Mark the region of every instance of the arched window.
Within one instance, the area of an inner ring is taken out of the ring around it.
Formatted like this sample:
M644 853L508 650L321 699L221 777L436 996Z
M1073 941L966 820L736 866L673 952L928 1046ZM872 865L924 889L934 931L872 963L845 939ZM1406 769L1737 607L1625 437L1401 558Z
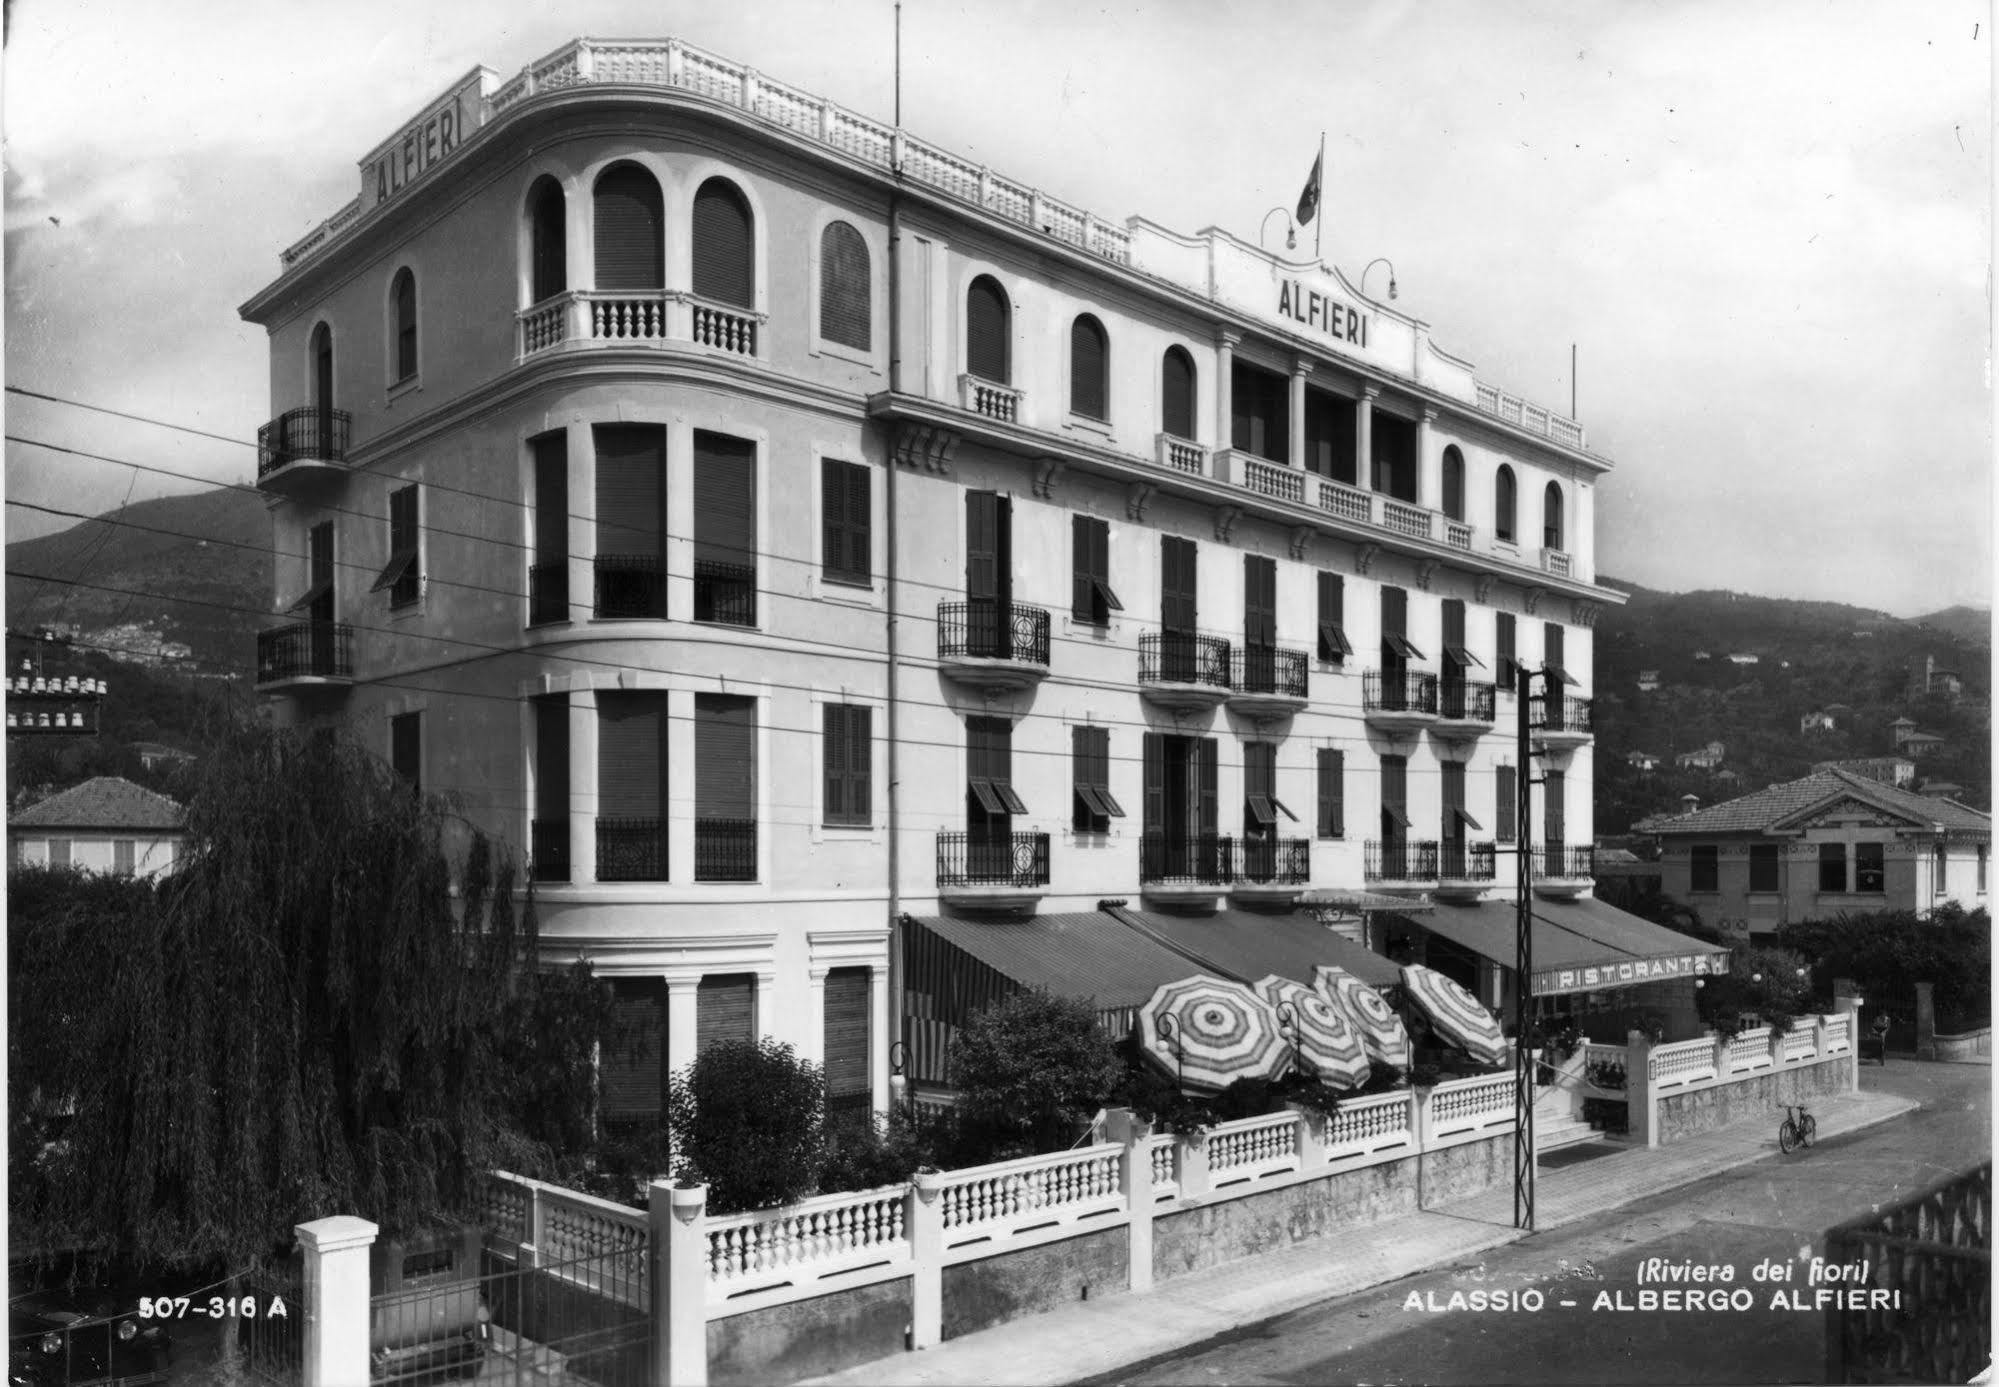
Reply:
M754 308L754 253L753 222L749 206L740 191L726 179L712 178L702 184L694 200L692 223L692 289L696 296L740 308Z
M1165 351L1162 368L1161 428L1169 435L1188 440L1194 439L1196 424L1196 370L1191 356L1181 347L1173 346Z
M968 293L966 370L972 375L1000 384L1010 384L1010 307L1005 291L993 278L981 275L974 280Z
M612 166L597 179L593 192L595 287L608 292L663 288L663 199L654 176L637 165L626 163Z
M566 246L565 201L560 184L553 177L543 176L537 180L529 194L528 207L530 238L530 303L539 303L566 290Z
M1071 334L1071 413L1091 419L1104 420L1108 419L1108 347L1106 334L1100 323L1091 315L1082 315L1073 320Z
M310 338L310 403L315 409L323 412L333 407L334 393L334 354L332 334L328 325L322 322L315 326Z
M1496 539L1512 543L1516 536L1516 485L1514 475L1509 466L1501 465L1496 475L1494 496L1495 514L1494 525Z
M871 350L871 268L868 248L859 230L844 222L830 222L821 233L819 336L827 340L864 351Z
M416 292L413 272L405 266L397 272L392 283L395 381L400 382L415 377L418 367L418 353Z
M1544 548L1558 551L1563 549L1563 496L1558 483L1550 481L1544 491Z
M1464 462L1460 450L1454 446L1446 446L1442 461L1442 507L1446 518L1462 522L1464 518Z

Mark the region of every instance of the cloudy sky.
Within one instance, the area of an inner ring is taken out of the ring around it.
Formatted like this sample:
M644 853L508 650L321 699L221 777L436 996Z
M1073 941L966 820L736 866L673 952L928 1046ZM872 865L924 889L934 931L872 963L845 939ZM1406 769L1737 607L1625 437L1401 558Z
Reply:
M1114 221L1136 213L1184 231L1218 224L1253 240L1267 208L1294 204L1323 129L1327 140L1324 258L1355 274L1376 255L1392 259L1404 308L1430 321L1437 341L1513 392L1565 410L1573 387L1593 447L1617 462L1599 495L1599 571L1670 590L1709 587L1846 601L1906 614L1991 600L1990 328L1992 60L1989 6L1964 0L1686 0L1667 3L1531 0L1153 0L1135 4L906 0L903 119L909 130ZM278 251L354 195L359 157L474 63L508 75L573 37L677 36L870 115L893 112L891 0L545 5L514 0L346 0L336 7L250 0L11 0L5 87L6 380L12 384L248 441L269 412L265 347L235 307L276 275ZM216 480L250 480L250 448L7 396L7 433ZM9 442L8 497L91 513L189 484ZM65 524L10 505L10 539Z

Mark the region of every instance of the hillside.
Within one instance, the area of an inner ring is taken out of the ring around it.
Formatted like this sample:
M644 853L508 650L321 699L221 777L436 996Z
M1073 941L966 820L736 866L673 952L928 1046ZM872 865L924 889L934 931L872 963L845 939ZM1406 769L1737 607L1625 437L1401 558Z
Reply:
M1950 634L1970 643L1987 647L1991 645L1992 611L1988 608L1958 605L1914 618L1914 624Z

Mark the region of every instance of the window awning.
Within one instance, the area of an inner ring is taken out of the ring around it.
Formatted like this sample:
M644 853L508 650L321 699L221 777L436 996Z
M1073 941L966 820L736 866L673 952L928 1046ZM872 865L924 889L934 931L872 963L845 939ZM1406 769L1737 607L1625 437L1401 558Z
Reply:
M289 613L306 609L328 593L332 587L332 582L327 580L313 584L297 599L286 608Z
M971 777L970 788L982 808L990 815L1015 814L1026 814L1024 804L1008 782L987 777Z
M1105 580L1093 577L1092 582L1093 590L1098 598L1109 611L1121 611L1124 607Z
M1392 802L1384 802L1382 806L1382 814L1400 827L1407 830L1411 825L1403 806Z
M1450 660L1462 668L1468 668L1474 666L1483 667L1483 663L1477 656L1461 645L1450 645L1445 648L1445 653Z
M1568 902L1536 900L1533 905L1533 996L1595 991L1669 979L1726 974L1729 970L1729 950L1660 926L1591 898ZM1433 912L1414 923L1510 970L1514 966L1516 943L1515 906L1511 902L1487 901L1474 904L1437 903Z
M1427 658L1421 650L1413 645L1405 636L1393 633L1385 633L1382 642L1401 657L1420 660Z
M1092 814L1104 817L1125 817L1120 804L1105 787L1099 785L1079 783L1075 788Z
M1269 913L1221 910L1212 915L1186 916L1114 907L1106 913L1127 923L1133 930L1169 947L1195 965L1190 971L1206 971L1252 983L1271 973L1312 985L1317 964L1337 965L1371 985L1397 983L1400 975L1397 964L1336 933L1305 912Z
M1569 686L1580 687L1579 681L1570 675L1563 666L1556 664L1547 664L1542 668L1552 681Z
M378 592L393 586L415 562L417 551L415 545L396 550L392 555L378 577L371 586L370 592Z
M1320 641L1326 658L1340 660L1352 653L1352 647L1340 624L1329 622L1322 622L1319 626Z
M1455 811L1457 817L1464 825L1477 832L1483 832L1482 825L1469 811L1462 807L1458 807Z

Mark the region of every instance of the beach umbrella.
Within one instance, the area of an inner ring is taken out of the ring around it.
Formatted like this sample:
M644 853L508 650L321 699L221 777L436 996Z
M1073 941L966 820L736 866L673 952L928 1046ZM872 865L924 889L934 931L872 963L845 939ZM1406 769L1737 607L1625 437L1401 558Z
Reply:
M1282 1074L1289 1060L1289 1050L1272 1006L1245 984L1199 975L1160 986L1139 1012L1140 1046L1189 1090L1219 1091L1238 1079L1274 1079Z
M1370 1061L1406 1071L1411 1063L1411 1045L1401 1019L1374 990L1355 976L1335 965L1316 965L1314 982L1317 990L1335 1004L1341 1005L1359 1030Z
M1273 974L1260 979L1254 987L1277 1010L1280 1025L1292 1047L1295 1066L1337 1087L1360 1088L1368 1078L1370 1067L1362 1037L1345 1010L1308 985Z
M1427 967L1410 964L1401 968L1403 987L1410 1001L1427 1017L1438 1034L1485 1065L1501 1064L1506 1056L1506 1044L1498 1021L1473 995L1452 980Z

